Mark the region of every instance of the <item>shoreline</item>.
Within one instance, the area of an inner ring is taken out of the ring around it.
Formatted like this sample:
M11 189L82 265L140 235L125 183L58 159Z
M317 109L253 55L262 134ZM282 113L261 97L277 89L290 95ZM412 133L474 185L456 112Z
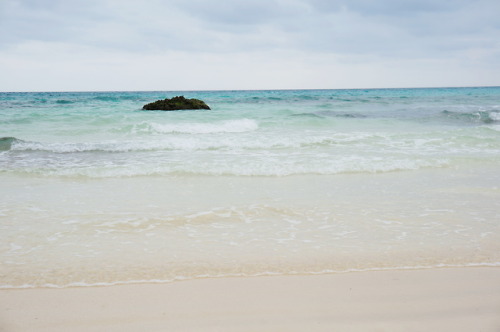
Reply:
M56 289L92 288L139 285L159 285L210 279L232 279L236 278L240 279L270 277L298 277L347 274L356 273L384 272L397 271L412 271L446 269L492 268L500 268L500 262L487 263L450 264L439 264L427 266L408 266L392 267L348 269L346 270L326 270L315 272L266 272L246 275L242 274L203 275L177 277L173 279L155 279L133 280L109 282L100 282L88 284L83 282L77 282L61 285L52 284L36 285L25 284L16 286L8 285L0 286L0 292L6 290L34 290L45 289L49 290Z
M482 88L499 88L500 85L467 85L445 86L425 86L413 86L397 87L393 86L379 87L358 87L338 88L320 87L312 88L279 88L257 89L210 89L202 89L188 90L184 89L178 90L132 90L128 89L118 90L46 90L34 90L0 91L0 93L10 94L19 93L31 93L35 94L40 93L132 93L136 92L169 93L195 93L218 92L250 92L273 91L320 91L329 90L334 91L357 90L398 90L421 89L459 89Z
M460 268L443 268L352 272L335 274L208 278L153 284L134 284L92 287L5 289L0 289L0 331L135 331L139 330L158 331L329 331L333 329L343 331L370 331L379 330L402 331L423 331L452 329L456 331L499 331L500 325L500 267L464 267Z

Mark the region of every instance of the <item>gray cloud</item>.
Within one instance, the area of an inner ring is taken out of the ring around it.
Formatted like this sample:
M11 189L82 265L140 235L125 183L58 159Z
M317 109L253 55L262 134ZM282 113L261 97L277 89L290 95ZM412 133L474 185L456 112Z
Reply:
M224 52L252 51L266 48L275 49L305 50L353 54L408 56L434 53L438 54L471 48L497 48L500 29L497 14L500 10L500 2L483 0L472 2L463 0L447 1L421 0L400 1L396 0L373 1L369 0L248 0L230 1L184 0L135 2L123 0L101 0L77 1L7 0L2 3L0 18L2 32L0 42L3 47L30 40L67 42L128 51L174 50Z
M85 27L106 19L106 15L102 15L96 6L97 4L91 1L84 3L77 1L73 2L56 0L54 1L30 0L7 0L0 3L0 27L3 31L0 35L0 45L13 44L34 40L41 41L67 41L72 39L78 35L80 30Z
M301 70L290 68L293 73L320 72L322 67L308 64L321 58L321 64L332 72L341 70L337 65L356 64L380 72L392 63L418 63L425 72L432 72L444 61L453 64L454 68L470 68L470 72L489 73L485 68L498 68L500 64L500 21L497 17L500 10L500 2L496 0L378 0L222 0L218 1L198 0L150 0L141 2L128 0L0 0L0 59L19 65L22 58L26 67L43 70L54 58L66 61L66 70L98 64L104 68L129 68L144 59L154 58L157 67L163 65L160 59L175 59L184 65L190 64L177 58L184 57L193 63L204 57L206 66L216 62L218 67L236 57L248 61L248 72L261 72L258 68L270 68L263 63L268 55L272 64L280 63L279 59L272 58L279 54L296 67L311 68ZM243 62L234 62L235 69Z
M297 15L297 5L301 5L301 2L288 1L266 0L222 1L209 1L203 0L183 1L179 0L173 2L175 6L196 16L205 21L217 24L226 25L254 25L266 23L282 19L291 15Z
M336 12L342 10L347 10L357 12L367 16L390 16L405 17L418 15L423 13L436 12L441 12L449 10L467 3L467 0L444 0L440 1L430 0L386 0L382 1L362 0L309 0L308 2L314 7L322 11L332 11Z

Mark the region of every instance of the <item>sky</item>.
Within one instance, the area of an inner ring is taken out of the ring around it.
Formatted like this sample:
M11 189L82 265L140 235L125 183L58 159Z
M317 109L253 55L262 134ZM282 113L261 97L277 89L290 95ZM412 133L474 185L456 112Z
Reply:
M500 0L224 0L0 0L0 91L92 91L297 89L385 88L399 87L500 86Z

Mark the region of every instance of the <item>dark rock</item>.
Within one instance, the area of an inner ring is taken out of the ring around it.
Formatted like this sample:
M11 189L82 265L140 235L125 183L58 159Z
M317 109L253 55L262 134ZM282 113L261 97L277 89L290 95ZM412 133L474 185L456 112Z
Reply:
M209 106L201 100L195 99L187 99L183 96L177 96L170 99L158 100L154 102L144 105L143 108L145 110L163 110L167 111L178 110L186 110L205 109L210 110Z

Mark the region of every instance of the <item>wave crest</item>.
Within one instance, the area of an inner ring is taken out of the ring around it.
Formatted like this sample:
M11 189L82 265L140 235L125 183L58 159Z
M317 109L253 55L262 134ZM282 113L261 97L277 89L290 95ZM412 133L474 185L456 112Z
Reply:
M12 146L15 142L20 142L22 141L14 137L1 137L0 140L0 151L6 151L11 150Z
M485 111L483 110L471 112L458 112L445 110L441 112L442 116L448 119L472 123L480 123L489 124L500 121L500 110L495 110Z
M176 133L179 134L205 134L228 133L237 133L253 131L257 130L259 128L257 121L249 119L239 119L235 120L229 120L213 123L191 123L171 124L151 123L145 122L133 126L132 131L135 132L146 132L162 134Z

